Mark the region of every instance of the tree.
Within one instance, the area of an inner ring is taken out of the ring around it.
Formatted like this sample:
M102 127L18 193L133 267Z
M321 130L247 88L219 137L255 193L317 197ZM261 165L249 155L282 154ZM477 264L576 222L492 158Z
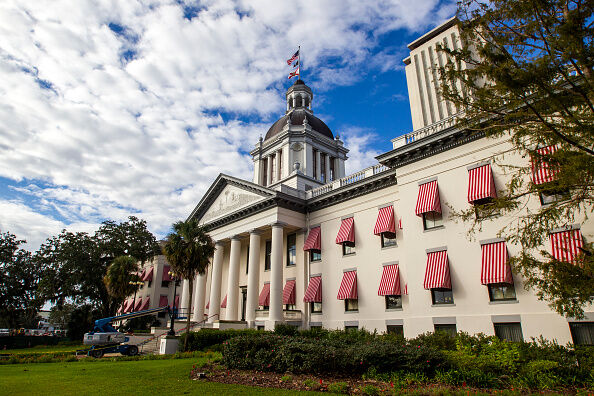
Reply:
M32 258L31 253L19 247L26 241L17 239L15 235L7 232L0 234L0 297L0 315L2 326L13 328L24 327L30 327L37 322L37 314L44 302L38 298L37 292L38 284L41 278L41 269Z
M190 307L193 296L193 280L199 274L204 274L213 255L215 250L214 242L207 233L204 227L201 227L195 219L184 221L180 221L173 224L173 228L174 232L168 235L166 242L163 247L163 253L166 257L174 273L184 279L188 280ZM186 332L190 330L190 315L188 312ZM187 344L187 336L184 343ZM186 345L184 345L184 350L186 349Z
M56 305L51 308L50 311L48 321L52 324L56 325L61 329L67 329L71 316L76 307L72 304L67 303L59 307Z
M454 49L438 48L449 61L440 69L441 96L463 111L458 118L459 126L495 138L508 138L515 150L538 166L546 165L556 173L554 179L543 183L530 181L531 165L527 159L524 166L506 165L504 157L494 159L511 175L505 190L498 193L498 197L480 208L484 215L477 219L474 208L453 214L473 223L471 234L493 215L508 215L515 220L499 231L500 235L505 235L509 241L522 246L522 252L511 258L512 267L523 276L525 288L534 288L539 298L545 300L559 313L579 318L583 316L583 307L594 301L594 252L592 243L585 244L576 265L554 259L543 247L548 245L549 230L574 224L577 215L588 217L592 213L594 202L594 52L593 2L578 0L494 0L490 1L462 0L458 10L463 48ZM539 195L549 197L552 202L547 205L530 205Z
M35 254L34 258L44 269L43 280L40 285L40 292L45 299L54 302L60 306L69 301L79 304L90 303L103 316L112 316L116 311L121 301L110 296L103 280L109 265L117 256L128 255L143 263L159 253L159 247L155 237L147 228L146 222L135 217L129 217L128 221L117 224L111 221L105 221L93 235L85 233L74 233L64 230L58 236L50 238L43 244Z
M132 281L137 282L139 278L136 272L138 271L138 264L136 259L130 256L117 256L108 268L103 280L108 292L117 306L121 305L128 296L134 293L138 290L138 284L131 284Z

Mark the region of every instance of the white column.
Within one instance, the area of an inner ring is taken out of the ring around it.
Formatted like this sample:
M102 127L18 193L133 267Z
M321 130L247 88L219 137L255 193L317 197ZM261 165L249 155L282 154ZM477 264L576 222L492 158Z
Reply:
M230 258L229 271L228 278L227 297L226 320L232 320L234 321L238 319L238 303L239 281L239 267L240 263L241 241L237 236L231 237Z
M316 154L316 173L317 177L316 178L317 180L321 180L321 155L320 151L316 151L315 156Z
M261 241L260 232L257 230L250 230L249 251L248 274L246 310L246 320L248 323L249 327L252 327L255 320L255 312L258 306L259 288L260 255L260 247Z
M193 311L193 322L200 322L204 320L205 298L207 274L206 273L197 276L195 280L194 302Z
M182 311L183 309L185 313L190 314L189 293L189 280L184 279L182 283L181 305Z
M270 296L269 319L273 327L275 323L283 321L282 297L283 283L282 285L283 277L282 253L283 247L283 223L273 223L272 228L271 265L270 288Z
M217 242L213 260L213 268L212 272L210 296L209 315L208 323L211 323L219 319L221 299L220 292L221 294L222 271L224 252L224 248L223 243Z
M325 154L325 174L326 176L325 183L329 183L331 181L330 176L330 166L331 156L327 154Z

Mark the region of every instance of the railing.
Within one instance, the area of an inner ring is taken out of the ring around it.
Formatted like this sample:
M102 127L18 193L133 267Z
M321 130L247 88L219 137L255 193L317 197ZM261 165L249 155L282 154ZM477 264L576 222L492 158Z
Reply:
M405 134L394 139L392 139L393 149L399 148L418 140L436 133L450 127L454 126L462 115L462 111L449 117L419 129L410 133Z
M295 321L300 321L302 318L302 311L298 310L285 310L287 309L283 310L283 314L284 320ZM268 319L269 315L269 310L259 309L254 313L256 313L255 317L262 320L264 319Z
M377 164L337 180L331 182L322 186L315 188L306 192L306 198L310 198L319 196L325 194L334 190L335 189L358 182L372 176L386 171L391 168L381 164Z

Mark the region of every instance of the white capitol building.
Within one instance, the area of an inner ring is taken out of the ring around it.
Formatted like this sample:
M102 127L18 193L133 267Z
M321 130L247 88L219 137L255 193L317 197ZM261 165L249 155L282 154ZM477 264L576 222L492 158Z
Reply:
M491 139L455 126L458 109L440 98L434 68L442 64L442 55L435 50L438 42L455 49L460 43L455 17L409 44L410 54L404 61L414 130L392 140L393 150L377 156L378 164L351 175L344 175L349 149L313 112L314 92L300 79L286 91L287 113L274 123L252 151L255 175L251 181L220 174L189 216L208 226L217 248L208 273L195 279L194 301L189 308L187 283L182 284L181 307L191 310L193 320L217 328L272 328L282 321L302 328L321 327L332 329L358 328L403 333L406 338L434 330L480 332L513 340L542 336L563 343L591 337L594 324L594 308L588 307L584 321L573 321L554 312L531 291L525 291L521 277L511 272L506 258L520 249L495 235L511 218L500 216L487 220L471 241L466 234L470 224L450 219L450 207L460 211L491 197L504 187L509 178L493 160L505 153L505 164L524 164L530 160L514 152L508 139ZM144 276L149 283L138 293L137 309L171 304L173 292L162 255L146 265ZM580 242L594 238L594 224L591 219L562 230L551 230L550 253L570 255ZM526 207L536 209L546 203L547 197L533 196ZM534 174L532 182L544 182L549 176L546 169ZM571 240L569 253L559 247L559 240Z

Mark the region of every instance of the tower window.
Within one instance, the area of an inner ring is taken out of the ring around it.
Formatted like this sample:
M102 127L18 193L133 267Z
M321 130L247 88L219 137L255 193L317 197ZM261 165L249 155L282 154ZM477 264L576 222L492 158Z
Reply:
M312 149L313 158L311 159L313 160L312 163L313 164L312 175L314 179L317 179L317 167L318 159L317 161L318 156L318 152L316 149Z
M263 158L265 159L262 159L262 184L263 186L267 186L268 176L268 162L267 158Z
M321 177L321 181L325 183L326 181L326 154L321 154L320 157Z
M329 161L330 175L329 174L330 181L334 181L336 179L335 166L336 159L332 157L329 157Z
M295 107L301 107L302 105L302 97L298 95L297 97L296 95L295 102Z

